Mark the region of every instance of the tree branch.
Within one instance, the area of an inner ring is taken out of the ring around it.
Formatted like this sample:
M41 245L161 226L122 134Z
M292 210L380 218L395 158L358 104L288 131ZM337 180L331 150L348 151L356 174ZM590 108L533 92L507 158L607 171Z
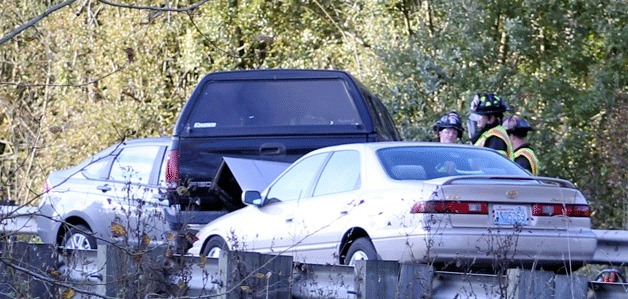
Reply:
M25 30L31 27L52 13L60 9L72 4L77 0L68 0L58 4L49 8L41 14L7 34L0 39L0 45L4 44ZM187 12L195 9L210 1L208 0L203 0L193 5L187 7L181 8L162 7L129 5L111 2L106 0L97 0L97 1L110 6L122 8L144 10L167 12Z
M108 5L121 8L133 9L144 10L148 10L166 12L185 12L196 9L209 1L210 0L203 0L193 5L187 7L181 8L162 7L148 6L144 6L130 5L111 2L107 0L96 0L102 3Z
M51 7L42 13L25 24L21 25L16 29L4 36L0 40L0 45L5 43L28 28L33 26L47 16L54 12L75 2L77 0L68 0Z

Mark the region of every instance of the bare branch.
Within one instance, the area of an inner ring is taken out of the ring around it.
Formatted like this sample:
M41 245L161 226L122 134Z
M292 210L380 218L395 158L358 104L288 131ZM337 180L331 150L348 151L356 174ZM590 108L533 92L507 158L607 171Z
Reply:
M22 25L16 29L6 35L0 39L0 45L5 43L28 28L33 26L47 16L56 11L75 2L77 0L68 0L51 7L42 13L25 24Z
M111 2L106 0L99 0L97 1L107 5L122 8L133 9L144 10L148 10L166 12L185 12L193 10L201 6L210 0L203 0L193 5L187 7L181 8L164 7L146 6L129 5L125 4Z
M59 84L39 83L35 83L29 84L31 83L13 82L0 82L0 86L3 85L10 85L26 87L82 87L94 84L123 70L128 66L129 62L130 61L126 61L123 65L119 66L111 72L93 80L76 84Z
M7 34L0 39L0 45L5 43L25 30L33 26L40 21L52 13L60 9L70 5L77 0L68 0L51 7L42 13L25 24L21 25L16 29ZM106 0L97 0L100 2L107 5L122 8L144 10L158 11L167 12L187 12L195 9L208 2L210 0L203 0L193 5L187 7L181 8L164 7L144 6L129 5L111 2Z

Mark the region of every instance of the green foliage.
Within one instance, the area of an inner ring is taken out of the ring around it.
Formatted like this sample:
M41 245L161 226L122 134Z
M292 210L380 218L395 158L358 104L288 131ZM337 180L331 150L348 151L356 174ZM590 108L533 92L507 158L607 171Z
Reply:
M122 138L170 134L179 111L201 76L216 70L267 68L331 68L348 70L381 96L396 120L405 140L434 140L431 127L439 115L453 109L465 114L474 92L493 92L505 97L517 114L528 119L537 130L530 137L541 159L541 174L573 180L590 200L595 211L594 226L608 228L628 228L626 181L626 125L622 120L627 103L627 20L624 0L591 1L485 0L392 1L295 1L219 0L209 1L194 11L175 12L114 7L95 1L79 1L56 12L0 46L0 137L8 145L2 158L2 176L4 196L24 202L37 195L49 170L64 168ZM3 35L45 10L45 3L11 0L0 7ZM118 3L162 6L164 1L118 1ZM198 1L177 1L178 9Z

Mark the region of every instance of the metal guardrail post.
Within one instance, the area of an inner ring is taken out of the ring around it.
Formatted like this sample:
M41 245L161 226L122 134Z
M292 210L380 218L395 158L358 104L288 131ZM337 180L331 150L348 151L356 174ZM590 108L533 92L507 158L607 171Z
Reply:
M291 256L276 256L250 252L230 251L223 250L219 259L219 271L218 298L230 299L233 298L264 298L267 296L271 298L291 298L291 279L293 263Z
M518 269L507 269L508 293L508 298L520 299L535 298L552 298L552 294L551 290L548 286L549 281L550 283L555 273L544 271L537 271Z
M429 265L417 263L402 263L399 275L398 294L395 298L428 298L431 293L432 295L432 282L434 274L433 268Z
M355 285L357 289L355 294L357 298L368 299L395 298L399 279L400 264L394 261L372 260L357 260L355 267Z
M554 289L553 287L554 298L562 297L569 298L587 298L588 288L588 279L586 276L578 275L572 274L574 275L555 275L554 280Z

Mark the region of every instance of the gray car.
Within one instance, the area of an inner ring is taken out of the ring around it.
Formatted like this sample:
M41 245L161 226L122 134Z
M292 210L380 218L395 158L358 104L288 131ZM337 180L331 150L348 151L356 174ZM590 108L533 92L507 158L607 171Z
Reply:
M39 205L39 214L36 218L39 236L44 243L54 244L69 249L95 249L99 243L110 243L134 245L154 245L166 242L170 230L164 216L164 209L168 207L168 203L161 191L164 187L165 156L171 139L162 137L128 140L114 145L68 169L55 171L50 174L46 182L46 190Z

